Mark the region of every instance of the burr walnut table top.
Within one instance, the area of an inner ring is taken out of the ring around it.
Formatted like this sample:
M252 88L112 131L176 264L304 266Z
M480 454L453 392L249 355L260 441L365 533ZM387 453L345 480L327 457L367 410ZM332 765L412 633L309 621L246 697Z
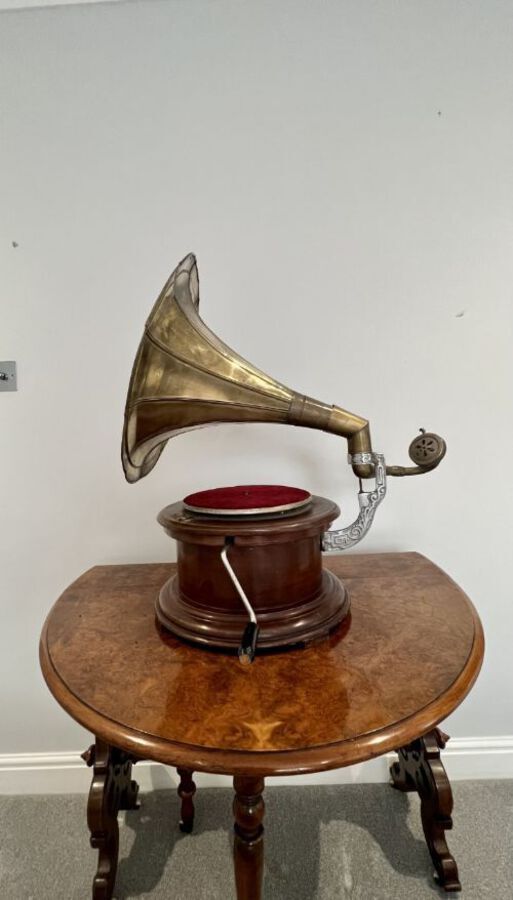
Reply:
M175 567L165 564L98 566L85 573L64 592L49 614L41 639L41 665L50 690L70 715L98 737L139 757L210 772L263 775L300 773L350 765L404 745L429 731L461 702L476 679L483 657L483 637L479 618L467 597L445 573L417 552L339 556L324 561L345 583L351 595L351 617L326 639L307 647L258 655L252 666L242 667L236 656L189 646L157 626L154 613L155 597Z

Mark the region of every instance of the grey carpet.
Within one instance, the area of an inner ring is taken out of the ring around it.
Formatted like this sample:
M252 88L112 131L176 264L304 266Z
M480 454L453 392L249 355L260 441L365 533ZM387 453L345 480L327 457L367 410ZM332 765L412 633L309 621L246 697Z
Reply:
M384 785L267 788L264 900L404 900L434 900L443 895L432 881L432 867L421 831L418 797L404 795ZM231 860L231 791L216 788L199 790L196 796L197 817L194 835L181 835L177 828L178 800L173 791L159 791L144 795L141 810L122 814L120 859L115 898L125 900L142 897L159 900L232 900L235 896ZM88 900L97 853L89 848L84 796L0 797L0 900ZM513 893L513 781L458 782L454 787L455 799L454 829L448 841L459 865L465 900L511 900Z

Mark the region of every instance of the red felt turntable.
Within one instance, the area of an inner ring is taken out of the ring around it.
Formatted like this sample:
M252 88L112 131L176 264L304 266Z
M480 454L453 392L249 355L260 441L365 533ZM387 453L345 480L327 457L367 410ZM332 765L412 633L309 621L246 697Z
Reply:
M251 515L273 517L281 514L304 509L311 501L311 494L304 490L287 486L277 485L241 485L207 490L188 495L183 502L185 509L197 514L221 516L242 516Z

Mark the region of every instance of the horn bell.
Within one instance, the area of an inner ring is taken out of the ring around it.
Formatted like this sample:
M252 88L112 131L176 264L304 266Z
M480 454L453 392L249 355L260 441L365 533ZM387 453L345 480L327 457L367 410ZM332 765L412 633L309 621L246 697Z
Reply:
M136 482L149 473L156 463L168 439L178 434L204 425L237 422L273 422L317 428L345 436L363 447L368 443L368 421L335 406L325 404L291 390L252 365L224 344L205 324L199 316L199 283L196 257L190 253L179 264L166 283L148 318L133 366L126 403L122 443L122 464L127 481Z

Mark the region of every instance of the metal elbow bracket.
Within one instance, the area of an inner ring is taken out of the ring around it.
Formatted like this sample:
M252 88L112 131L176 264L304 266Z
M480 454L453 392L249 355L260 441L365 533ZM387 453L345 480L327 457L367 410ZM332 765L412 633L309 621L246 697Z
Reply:
M349 454L348 461L350 465L373 465L374 471L375 487L369 491L363 491L360 479L360 490L358 494L358 499L360 510L357 519L350 525L341 529L327 531L324 535L322 541L322 551L345 550L357 544L368 532L372 524L376 510L386 495L386 468L384 455L373 452Z

